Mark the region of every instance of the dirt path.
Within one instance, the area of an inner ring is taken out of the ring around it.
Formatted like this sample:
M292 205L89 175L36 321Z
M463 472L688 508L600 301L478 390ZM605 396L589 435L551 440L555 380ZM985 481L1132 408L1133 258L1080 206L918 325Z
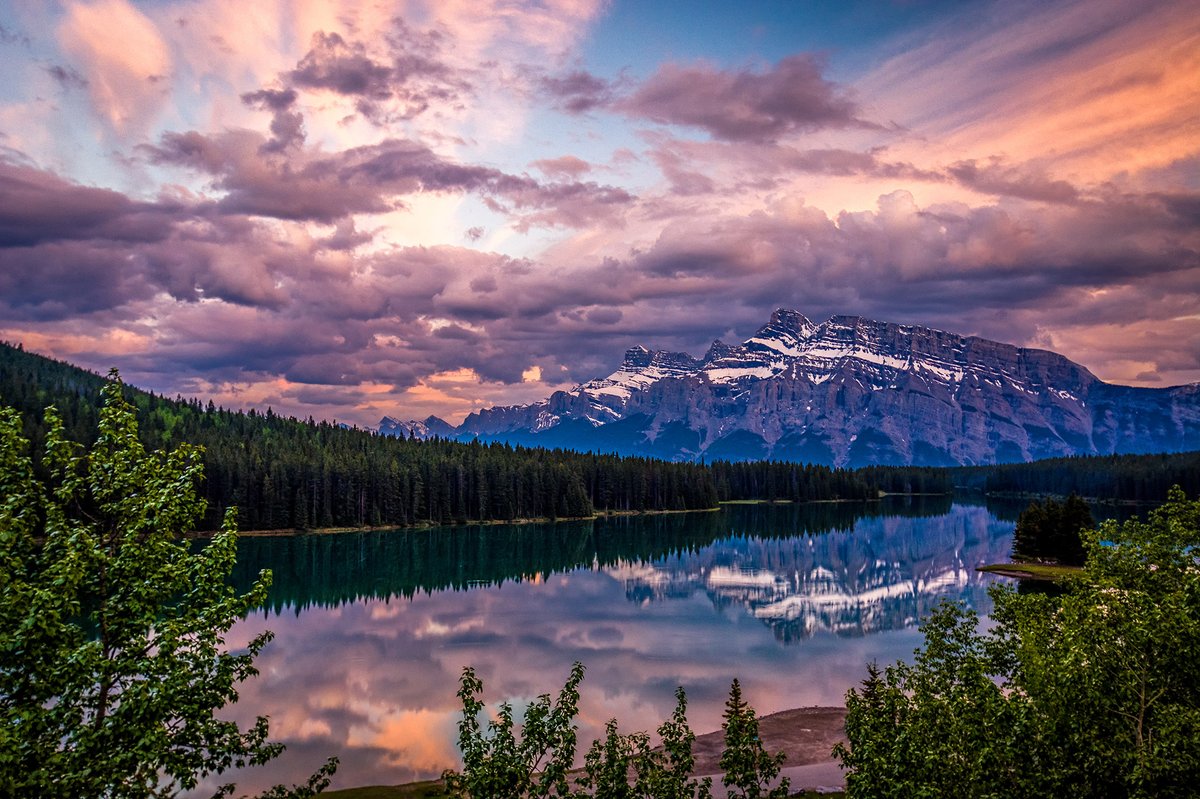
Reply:
M783 711L759 718L759 734L769 752L784 752L787 757L784 763L784 774L792 779L792 790L843 787L844 778L831 753L835 743L845 740L844 731L845 707L807 707ZM697 736L694 748L697 775L715 775L720 773L718 763L724 744L722 730ZM719 777L713 781L719 787Z

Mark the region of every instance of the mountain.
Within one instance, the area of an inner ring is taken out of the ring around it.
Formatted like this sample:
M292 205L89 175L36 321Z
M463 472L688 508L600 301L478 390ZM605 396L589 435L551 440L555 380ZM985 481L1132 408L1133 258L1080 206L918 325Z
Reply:
M404 438L415 438L421 440L427 440L433 438L454 438L456 432L454 427L437 416L431 415L421 421L401 421L389 416L384 416L379 423L378 432L383 435Z
M1058 354L916 326L839 315L817 324L795 311L780 309L750 338L736 346L715 340L703 357L631 347L618 371L529 405L496 407L473 413L447 436L682 460L740 460L765 458L851 467L878 464L947 466L1027 461L1060 456L1200 450L1200 383L1168 388L1138 388L1104 383L1083 367Z

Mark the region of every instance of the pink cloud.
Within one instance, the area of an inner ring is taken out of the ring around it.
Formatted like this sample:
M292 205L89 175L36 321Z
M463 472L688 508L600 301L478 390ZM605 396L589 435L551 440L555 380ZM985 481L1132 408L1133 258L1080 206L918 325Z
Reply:
M86 77L89 95L96 110L119 136L144 133L168 102L173 66L170 52L154 23L126 0L98 0L90 3L70 3L57 32L60 44L77 69Z

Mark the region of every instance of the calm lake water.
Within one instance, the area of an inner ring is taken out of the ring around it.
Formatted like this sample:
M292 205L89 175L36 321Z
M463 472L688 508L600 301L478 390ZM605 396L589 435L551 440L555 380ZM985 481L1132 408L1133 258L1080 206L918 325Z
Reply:
M1014 525L980 505L952 504L947 499L920 498L879 503L727 507L720 512L620 518L593 522L253 538L240 542L237 581L244 586L263 567L275 572L270 605L234 629L230 642L238 646L265 628L276 634L258 661L261 676L243 686L241 702L227 713L246 722L259 713L271 716L272 738L287 743L288 753L269 766L239 775L239 793L281 781L300 781L330 754L342 759L333 787L397 783L434 776L456 763L457 685L462 666L472 665L484 681L486 701L521 701L560 688L575 660L586 664L579 733L581 753L614 715L626 730L652 730L670 713L677 684L687 689L693 730L717 730L730 680L740 678L747 698L761 714L807 705L836 705L865 675L865 664L907 658L921 641L916 623L945 596L988 612L987 577L974 568L1007 558Z

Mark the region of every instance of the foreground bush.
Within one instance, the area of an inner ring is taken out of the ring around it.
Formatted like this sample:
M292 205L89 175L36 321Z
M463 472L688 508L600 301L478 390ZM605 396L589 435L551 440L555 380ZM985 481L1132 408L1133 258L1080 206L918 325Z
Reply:
M235 559L236 534L230 523L201 551L193 553L183 537L205 510L195 491L202 470L199 450L185 445L169 453L144 451L132 408L123 400L119 381L106 385L97 442L86 454L64 438L61 422L52 408L46 412L47 436L42 462L51 478L39 482L17 412L0 408L0 795L28 797L170 797L228 769L265 762L280 753L283 746L269 742L267 720L260 717L248 731L214 713L237 699L237 684L256 673L252 661L270 637L264 632L241 653L227 651L223 639L233 624L264 599L270 576L265 573L248 594L239 595L226 584ZM269 791L268 797L311 796L326 785L337 761L330 760L304 787Z
M693 734L686 719L687 699L682 687L676 690L676 710L657 730L661 743L654 748L647 732L620 734L616 718L607 722L605 740L592 742L581 774L571 772L577 745L576 719L584 670L577 662L556 700L546 693L527 705L518 735L511 704L501 703L493 719L483 726L479 720L485 712L482 683L471 668L464 669L458 694L464 705L459 728L459 746L464 762L462 772L446 771L443 776L449 795L461 799L517 799L523 797L593 797L597 799L708 799L711 795L711 778L694 779ZM767 754L758 735L757 717L753 708L742 699L739 682L733 681L724 716L725 749L720 762L729 796L741 799L781 799L787 795L787 778L775 785L784 756Z
M861 688L847 694L847 746L839 747L850 797L1192 797L1200 784L1200 567L1200 501L1189 501L1177 487L1147 521L1107 522L1097 531L1085 531L1086 566L1064 595L1024 594L1002 587L993 588L995 627L980 633L974 614L946 604L925 625L925 644L913 663L871 669Z

